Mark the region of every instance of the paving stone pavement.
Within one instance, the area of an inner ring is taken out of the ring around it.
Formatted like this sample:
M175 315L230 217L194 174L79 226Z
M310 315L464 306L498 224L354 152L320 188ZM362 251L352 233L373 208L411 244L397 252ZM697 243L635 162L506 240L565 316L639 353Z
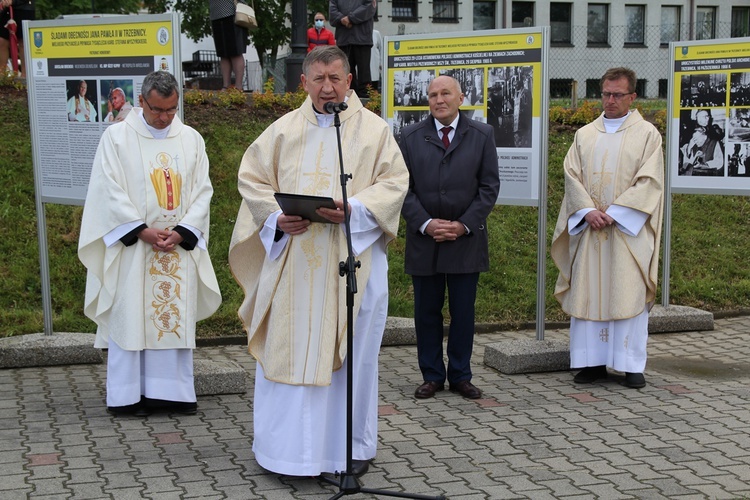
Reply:
M422 495L443 495L451 499L725 499L750 498L750 316L717 320L714 331L651 335L646 388L637 391L618 385L623 376L614 373L608 380L586 386L573 385L571 371L505 375L481 364L485 344L510 339L534 338L534 332L505 332L476 335L473 382L484 391L483 399L469 401L445 390L430 400L414 400L413 391L420 382L415 345L382 347L380 358L379 452L363 482L364 487ZM340 488L311 478L295 478L268 473L258 466L252 454L252 396L255 365L243 346L199 348L195 357L233 360L245 368L249 374L248 394L200 396L197 416L157 414L144 418L110 416L104 407L105 366L81 365L0 370L0 499L67 499L325 499L337 494ZM568 331L547 331L547 339L564 339ZM351 498L387 498L359 491Z

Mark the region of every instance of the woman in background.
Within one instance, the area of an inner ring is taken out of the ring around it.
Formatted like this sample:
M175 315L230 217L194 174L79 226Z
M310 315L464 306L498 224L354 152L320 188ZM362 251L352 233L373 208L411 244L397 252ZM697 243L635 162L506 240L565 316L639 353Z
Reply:
M235 25L234 18L236 9L234 0L209 0L209 15L211 22L214 41L217 55L220 59L220 65L223 83L222 90L232 87L243 88L245 65L244 55L248 44L248 30ZM234 83L232 83L232 72L234 72Z

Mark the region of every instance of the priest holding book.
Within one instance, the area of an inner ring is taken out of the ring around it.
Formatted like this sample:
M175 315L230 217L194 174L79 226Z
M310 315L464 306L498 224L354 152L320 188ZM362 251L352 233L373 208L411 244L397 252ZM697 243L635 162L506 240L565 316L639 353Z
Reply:
M242 199L229 252L230 268L246 295L238 313L248 334L249 351L257 360L254 400L254 453L259 464L266 469L284 475L311 476L346 470L347 331L346 282L339 274L339 263L348 258L336 131L327 103L348 104L340 113L343 166L350 177L347 186L353 250L361 266L356 273L358 289L354 295L352 473L362 475L377 451L378 355L387 315L388 295L386 245L396 237L400 211L408 184L408 174L402 155L385 121L365 108L350 88L352 77L346 55L337 46L324 46L310 52L303 63L302 85L309 96L301 107L277 120L247 149L239 169L239 189ZM277 192L333 198L336 208L316 209L328 223L313 222L295 214L283 214L274 196Z

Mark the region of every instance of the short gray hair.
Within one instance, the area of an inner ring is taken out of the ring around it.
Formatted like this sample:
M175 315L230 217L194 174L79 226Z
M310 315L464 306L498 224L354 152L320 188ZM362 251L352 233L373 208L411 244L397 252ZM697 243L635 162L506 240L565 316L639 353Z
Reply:
M314 48L310 53L308 53L303 62L302 69L303 72L307 77L309 68L316 62L321 62L326 66L331 64L337 60L341 60L345 74L350 74L350 67L347 55L337 46L333 45L325 45Z
M166 98L172 96L173 92L179 94L179 86L176 79L171 73L164 71L155 71L150 73L145 77L141 87L141 94L144 98L148 98L151 91L155 91L162 97Z

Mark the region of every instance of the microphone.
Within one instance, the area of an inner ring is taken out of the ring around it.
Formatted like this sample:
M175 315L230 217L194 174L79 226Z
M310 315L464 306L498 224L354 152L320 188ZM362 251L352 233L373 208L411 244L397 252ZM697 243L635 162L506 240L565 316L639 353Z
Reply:
M347 109L348 105L344 102L337 103L328 101L324 105L324 111L329 114L337 114Z

